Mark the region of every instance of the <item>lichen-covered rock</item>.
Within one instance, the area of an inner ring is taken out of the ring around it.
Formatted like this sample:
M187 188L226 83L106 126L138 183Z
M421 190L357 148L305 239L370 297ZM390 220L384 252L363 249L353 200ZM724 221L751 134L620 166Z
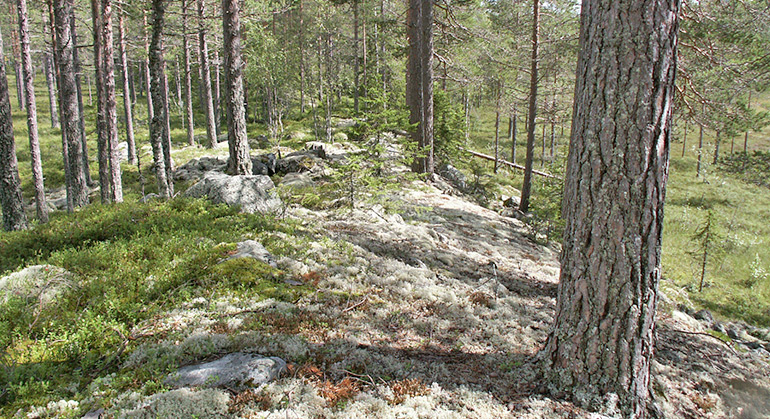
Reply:
M262 262L269 265L274 268L276 268L277 264L274 257L269 253L261 243L253 240L247 240L237 244L237 252L224 261L242 258L251 258Z
M0 304L6 303L10 298L17 297L30 302L38 302L42 308L52 303L56 297L69 288L73 287L72 274L62 268L50 265L34 265L9 275L0 279Z
M310 188L315 186L315 183L311 176L305 173L289 173L281 179L280 185L290 188L295 189Z
M263 357L259 355L246 353L232 353L215 361L183 367L176 372L171 374L166 378L165 383L176 388L187 387L207 387L211 388L222 387L234 389L244 389L258 386L277 378L286 367L286 362L276 357Z
M282 203L276 192L274 184L268 176L258 175L244 175L232 176L215 172L207 172L200 181L185 191L184 196L197 198L206 196L213 203L223 203L232 206L239 206L242 212L251 213L274 213L280 210Z

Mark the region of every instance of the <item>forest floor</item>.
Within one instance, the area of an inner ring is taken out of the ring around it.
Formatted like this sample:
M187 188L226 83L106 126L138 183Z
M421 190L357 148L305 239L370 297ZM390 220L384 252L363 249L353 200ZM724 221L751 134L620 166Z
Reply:
M184 241L197 243L197 248L215 249L250 238L261 239L277 260L280 276L301 284L296 289L272 295L253 284L243 283L211 291L213 283L188 277L211 275L207 267L185 270L185 282L167 288L177 297L155 304L149 298L132 309L149 313L122 332L129 337L117 350L118 362L85 372L70 389L49 391L37 407L17 398L14 404L17 417L78 417L101 408L106 417L383 418L596 418L614 415L610 402L601 413L591 413L543 394L537 358L553 318L558 277L558 250L537 243L535 232L523 222L477 204L441 181L400 180L399 187L373 200L362 200L355 209L289 204L280 223L293 227L268 231L241 229L226 236L194 231ZM762 347L751 349L707 328L706 324L685 313L692 308L685 295L664 280L665 293L659 314L653 378L654 398L667 418L770 418L770 353ZM167 373L180 366L210 360L238 351L281 357L289 363L288 371L273 383L239 393L228 389L171 390L162 383ZM104 275L90 271L98 259L36 256L40 261L61 263L95 283ZM187 247L165 260L172 272L191 258ZM192 205L187 224L218 210ZM236 224L239 216L228 213L221 218ZM147 221L132 213L137 225ZM129 244L127 252L142 252Z

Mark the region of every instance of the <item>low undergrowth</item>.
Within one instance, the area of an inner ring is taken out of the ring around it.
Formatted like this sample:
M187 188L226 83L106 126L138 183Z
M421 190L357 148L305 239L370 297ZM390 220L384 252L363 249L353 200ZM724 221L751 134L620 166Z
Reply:
M254 260L237 259L217 264L235 249L235 242L248 238L259 240L276 256L295 254L297 248L283 238L294 232L295 223L264 216L240 214L232 208L214 205L202 200L175 199L171 201L146 204L91 205L73 214L56 214L50 223L27 231L0 235L0 272L15 271L32 264L48 264L62 267L74 274L74 283L52 303L44 305L15 296L0 305L0 379L6 385L0 392L0 416L9 417L21 406L45 405L48 400L67 399L84 390L95 378L116 370L120 355L131 348L138 337L130 335L134 326L191 299L222 296L241 296L257 301L268 298L280 301L295 301L308 288L286 285L286 273ZM118 377L128 387L139 385L137 377L145 381L160 378L162 371L147 371Z

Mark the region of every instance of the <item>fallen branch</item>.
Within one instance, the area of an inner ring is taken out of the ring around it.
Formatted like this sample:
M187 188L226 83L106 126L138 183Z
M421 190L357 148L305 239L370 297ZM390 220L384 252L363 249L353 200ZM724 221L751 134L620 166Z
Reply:
M726 346L733 354L736 354L736 352L732 347L729 342L725 342L724 340L717 336L715 336L711 334L703 332L694 332L677 329L671 329L672 331L684 334L695 335L706 336L715 339Z
M482 158L491 161L495 161L495 158L492 156L467 149L461 147L460 149L467 152L472 155L476 157ZM497 159L498 163L500 163L516 169L522 170L522 171L527 169L523 166L513 163L507 161L502 159ZM532 173L543 177L555 179L563 180L563 178L533 169Z

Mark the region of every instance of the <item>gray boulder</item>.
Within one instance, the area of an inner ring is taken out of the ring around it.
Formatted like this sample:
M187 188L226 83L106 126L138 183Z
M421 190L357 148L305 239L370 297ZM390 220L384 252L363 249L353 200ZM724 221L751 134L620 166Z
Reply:
M232 353L214 361L184 367L169 375L164 382L168 385L176 388L189 387L204 387L213 388L220 387L239 390L255 387L277 378L286 367L286 362L276 357L264 357L259 355L246 353Z
M223 203L232 206L240 206L242 212L249 213L275 213L281 209L282 203L276 192L274 184L268 176L258 175L245 175L231 176L216 172L207 172L200 181L185 191L184 196L196 198L205 197L215 203Z
M311 176L305 173L289 173L284 176L280 181L280 185L286 187L293 189L302 189L314 187L315 183Z
M11 297L18 297L29 302L35 302L39 304L38 309L42 309L54 302L57 297L66 290L74 286L71 273L62 268L50 265L34 265L0 279L0 304L5 304Z
M465 192L469 189L468 187L467 180L465 176L462 172L451 165L446 164L439 167L439 174L446 179L455 186L458 190Z
M237 253L224 260L225 261L242 258L251 258L267 264L277 269L277 264L273 256L265 248L261 243L253 240L247 240L237 244Z

